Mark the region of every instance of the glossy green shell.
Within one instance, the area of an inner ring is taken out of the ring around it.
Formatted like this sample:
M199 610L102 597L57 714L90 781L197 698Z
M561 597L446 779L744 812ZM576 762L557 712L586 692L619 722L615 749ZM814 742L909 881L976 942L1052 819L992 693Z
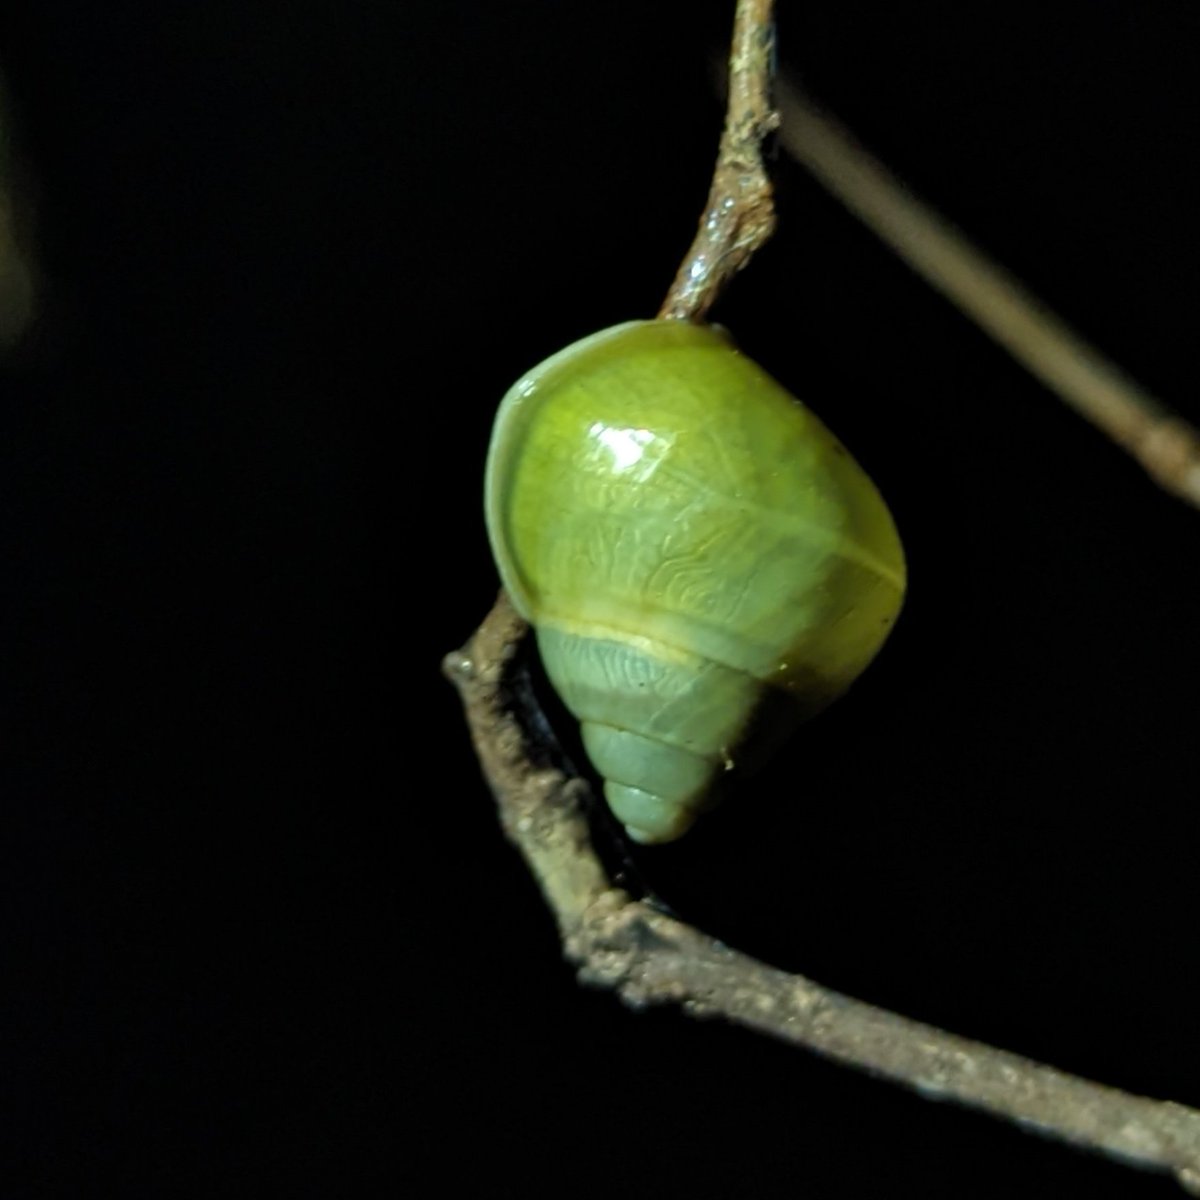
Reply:
M504 587L534 628L547 675L576 719L611 808L635 840L658 843L680 836L709 801L715 779L737 759L763 708L810 716L845 690L874 657L898 615L905 587L905 562L893 521L875 486L822 423L715 328L673 321L641 321L608 328L563 350L527 374L506 395L498 412L487 464L485 507L489 536Z

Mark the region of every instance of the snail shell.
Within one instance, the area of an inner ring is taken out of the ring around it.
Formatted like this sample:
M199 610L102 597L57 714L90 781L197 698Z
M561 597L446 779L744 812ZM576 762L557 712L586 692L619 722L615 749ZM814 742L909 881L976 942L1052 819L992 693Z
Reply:
M614 813L637 842L665 842L680 836L711 801L715 780L765 728L762 713L786 710L788 726L822 708L845 690L875 656L898 615L905 588L905 561L893 520L876 487L822 423L714 327L659 320L622 324L572 344L529 372L505 395L497 415L486 468L485 505L489 538L504 586L517 609L532 623L547 676L581 725L582 740Z

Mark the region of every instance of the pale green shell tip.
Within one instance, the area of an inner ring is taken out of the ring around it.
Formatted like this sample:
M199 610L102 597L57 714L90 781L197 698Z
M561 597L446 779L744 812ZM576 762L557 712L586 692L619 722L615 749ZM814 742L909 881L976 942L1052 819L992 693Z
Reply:
M666 844L679 839L690 829L695 819L695 814L690 814L690 819L681 827L677 826L669 830L655 829L648 829L633 825L627 824L623 826L630 840L643 845L653 845Z
M646 791L607 780L604 786L605 797L611 810L622 823L631 839L641 844L659 844L672 841L682 836L694 823L698 815L696 810L664 799Z
M650 831L641 829L635 826L625 825L623 828L631 841L640 844L661 844L663 841L672 839L665 839L658 835Z

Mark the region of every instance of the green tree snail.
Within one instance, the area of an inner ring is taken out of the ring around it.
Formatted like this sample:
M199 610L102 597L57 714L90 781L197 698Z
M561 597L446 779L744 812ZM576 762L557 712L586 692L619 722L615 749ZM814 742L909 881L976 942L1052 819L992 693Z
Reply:
M533 626L546 675L580 725L585 750L604 783L605 800L634 840L650 843L674 840L713 799L717 777L770 728L790 727L842 694L879 651L901 608L906 580L904 556L892 517L875 486L821 422L733 344L720 328L652 319L623 324L578 341L534 368L510 389L499 407L488 456L484 501L489 538L503 584L517 609Z

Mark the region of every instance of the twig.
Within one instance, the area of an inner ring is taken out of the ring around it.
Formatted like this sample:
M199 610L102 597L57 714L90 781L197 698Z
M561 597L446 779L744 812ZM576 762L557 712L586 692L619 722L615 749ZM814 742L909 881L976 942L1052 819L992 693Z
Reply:
M33 316L36 298L37 275L25 228L30 218L28 198L21 185L21 172L14 147L7 98L0 79L0 355L16 346L27 329Z
M1183 1185L1200 1196L1200 1111L1126 1094L853 1000L802 977L773 969L634 899L614 885L596 852L581 804L588 786L553 769L535 767L533 738L516 714L506 675L527 629L503 592L467 647L445 658L444 670L459 689L475 748L507 835L523 855L557 920L565 951L584 981L613 988L632 1007L673 1002L697 1017L719 1017L913 1087L925 1094L950 1098L1088 1148L1174 1174ZM769 235L773 224L770 187L761 164L761 140L776 122L767 100L771 4L765 0L739 0L731 67L729 112L706 215L659 316L700 321L730 278Z
M794 88L781 81L777 88L782 119L780 141L784 148L930 284L945 295L1024 366L1080 414L1136 458L1160 486L1200 508L1200 434L1101 355L930 208L915 198L846 132Z
M475 747L498 806L503 829L523 855L556 917L567 959L577 964L583 982L613 988L628 1005L676 1004L695 1017L718 1017L915 1088L925 1095L958 1101L1087 1148L1150 1168L1171 1171L1185 1188L1200 1196L1200 1111L1122 1092L851 999L803 977L778 970L727 947L711 937L632 898L611 883L594 849L580 802L587 786L552 769L536 770L530 766L527 733L508 707L504 678L526 626L503 594L466 648L446 658L445 669L460 691Z
M779 118L770 101L771 62L773 45L772 0L738 0L730 61L727 113L709 197L699 229L658 314L660 318L701 321L725 286L772 234L775 224L772 187L760 155L763 139L778 126Z

